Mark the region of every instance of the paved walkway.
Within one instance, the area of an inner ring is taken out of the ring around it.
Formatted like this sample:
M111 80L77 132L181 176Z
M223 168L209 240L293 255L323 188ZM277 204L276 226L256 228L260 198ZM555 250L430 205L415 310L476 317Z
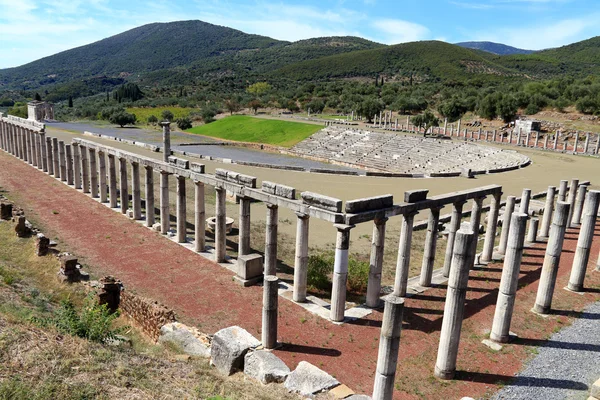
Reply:
M175 309L182 321L198 325L207 334L231 325L240 325L260 337L262 289L258 287L243 288L234 283L230 272L152 231L132 221L6 153L0 151L0 185L25 211L27 216L53 238L59 238L62 247L78 255L95 278L110 274L123 280L127 289L153 298ZM553 304L559 312L546 320L528 312L534 301L544 249L539 247L527 250L522 269L512 330L522 338L499 353L494 353L480 343L491 326L501 268L499 264L471 271L458 365L459 372L455 381L441 382L432 378L446 291L443 285L408 299L405 308L395 399L478 397L496 389L499 381L508 381L519 371L532 346L536 346L555 329L571 322L570 310L581 310L585 304L598 300L598 290L591 290L581 296L558 289ZM284 346L276 352L292 369L303 359L329 372L358 392L371 393L376 362L381 313L375 312L365 318L339 326L307 312L290 301L280 298L279 316L280 340ZM577 237L575 230L567 234L557 287L562 288L567 281ZM600 287L600 274L590 272L586 282L591 287ZM596 256L600 248L600 240L596 238L592 251Z

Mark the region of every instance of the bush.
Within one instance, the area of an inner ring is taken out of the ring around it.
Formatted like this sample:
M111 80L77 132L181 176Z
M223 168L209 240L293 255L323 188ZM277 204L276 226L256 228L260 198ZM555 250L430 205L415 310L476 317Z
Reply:
M365 293L367 289L369 276L370 266L369 262L360 261L353 257L349 258L348 272L347 289L352 292L357 293Z
M331 255L318 254L309 256L307 275L307 285L317 290L330 291L331 289L331 282L329 276L333 271L334 259Z
M164 110L161 115L164 121L172 121L174 118L174 114L169 110Z
M111 115L109 119L110 122L114 124L120 125L120 127L122 127L129 124L135 124L135 123L137 119L135 115L136 114L131 114L124 111L123 111Z
M176 120L177 125L180 130L186 130L192 128L192 121L189 119L191 118L183 117L185 118L180 118Z
M158 123L158 119L155 115L151 115L147 118L147 122L152 125L156 125Z

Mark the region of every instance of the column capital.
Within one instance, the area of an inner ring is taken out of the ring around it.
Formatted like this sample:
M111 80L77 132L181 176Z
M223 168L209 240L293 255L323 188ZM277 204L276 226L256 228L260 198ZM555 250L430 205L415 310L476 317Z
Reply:
M303 219L308 219L310 217L309 214L304 213L300 212L295 212L295 214L296 214L298 218Z
M348 231L356 226L356 225L337 224L336 224L333 224L334 227L339 231Z
M170 175L172 174L168 172L163 170L161 170L159 171L161 175Z
M457 201L456 201L452 203L455 207L462 206L467 203L467 200L459 200Z
M380 218L376 218L373 220L374 224L378 225L382 225L386 223L389 219L388 217L382 217Z
M270 209L276 209L280 207L276 204L266 203L266 207Z

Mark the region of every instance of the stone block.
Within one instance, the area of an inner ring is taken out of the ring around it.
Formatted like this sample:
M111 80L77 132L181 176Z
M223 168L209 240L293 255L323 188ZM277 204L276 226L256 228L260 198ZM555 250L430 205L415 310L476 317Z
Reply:
M344 399L347 400L371 400L373 399L369 396L365 395L358 395L354 394L356 395L352 395Z
M238 276L244 280L249 280L261 276L263 272L263 257L259 254L250 254L246 255L238 256Z
M237 371L244 369L244 357L249 350L259 346L260 342L248 332L239 326L234 326L222 329L213 336L211 348L211 363L222 373L226 375L230 375Z
M192 162L191 164L190 162L190 168L193 172L205 174L205 166L204 164L196 163Z
M269 181L263 181L262 184L262 191L266 193L275 195L276 191L277 184Z
M215 176L217 179L226 180L227 180L227 172L229 171L220 168L216 168L218 169L215 169Z
M600 379L598 379L598 380L594 382L591 388L591 392L590 393L591 397L598 399L600 399Z
M294 200L296 197L296 192L295 188L284 185L277 184L275 190L275 195Z
M207 335L202 334L196 329L177 322L173 322L162 326L160 329L160 335L158 341L161 343L170 343L178 347L186 354L199 357L210 358L210 341Z
M152 229L155 231L160 232L162 228L161 224L160 223L156 223L152 225Z
M331 211L336 212L342 212L342 200L335 198L307 191L308 192L302 192L301 195L304 204Z
M27 227L26 220L25 216L21 215L16 218L15 232L18 237L23 237L27 236L30 232L30 229Z
M404 202L409 203L413 203L426 200L429 190L428 190L422 189L424 190L415 190L405 191L404 196Z
M384 195L373 197L353 200L347 201L345 205L345 209L346 213L351 213L355 214L357 213L386 208L393 206L393 195Z
M238 174L237 182L241 185L252 188L256 188L256 186L257 178L252 176L242 174Z
M168 159L169 164L176 165L177 163L178 158L173 156L169 156Z
M261 351L248 352L245 357L244 364L244 373L248 376L257 380L264 384L275 383L280 383L284 381L289 374L290 370L285 363L271 352L260 350Z
M355 394L355 392L347 386L343 384L340 384L340 385L334 388L329 391L329 395L333 396L337 399L345 399Z
M332 389L341 383L324 371L313 365L305 361L301 361L293 372L289 375L285 382L285 386L289 391L299 393L304 396L309 396Z
M5 202L1 202L0 205L0 219L5 220L10 220L12 217L13 210L13 206L11 203Z
M179 168L185 169L189 169L190 167L190 162L187 160L179 158L177 158L176 161L176 166Z
M35 251L37 256L44 256L48 254L48 251L50 246L50 242L49 238L45 237L45 235L41 233L38 233L36 237L36 244Z

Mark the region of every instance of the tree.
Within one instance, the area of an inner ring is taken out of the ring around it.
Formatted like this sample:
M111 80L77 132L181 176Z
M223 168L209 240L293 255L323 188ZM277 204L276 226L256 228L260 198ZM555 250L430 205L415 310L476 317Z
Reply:
M285 103L285 108L287 108L290 112L295 113L293 112L298 112L300 109L295 100L288 100L286 104Z
M358 107L358 113L366 118L368 123L372 123L374 117L383 110L384 106L383 106L382 102L375 98L369 97L361 102Z
M454 122L459 120L466 113L467 109L466 105L460 99L456 98L452 98L439 104L438 111L443 117L447 118L448 122Z
M247 88L247 92L255 96L259 97L268 92L272 89L272 87L269 83L265 82L258 82L251 85Z
M158 123L158 119L155 115L151 115L147 118L147 122L152 125L156 125Z
M68 106L69 108L73 108L73 100L72 96L69 96L68 102Z
M211 123L211 122L215 121L214 117L216 116L216 112L213 107L204 107L201 112L202 120L203 120L205 124Z
M162 117L164 121L173 121L174 117L174 114L169 110L163 110L161 114Z
M241 106L238 101L234 98L230 98L230 99L225 100L224 104L226 109L230 112L230 115L233 115L234 112L238 112L241 108Z
M192 128L192 122L188 117L184 117L183 118L179 118L176 122L179 129L182 130L186 130Z
M35 95L35 99L36 101L40 101L42 100L40 94L36 92Z
M496 105L497 99L496 101L497 96L494 94L489 94L483 98L480 102L478 108L478 114L483 118L490 120L492 120L496 118L498 114Z
M136 101L143 98L144 94L141 90L136 84L132 83L126 83L118 88L113 92L113 96L119 103L124 100Z
M263 106L260 100L256 99L252 99L248 104L248 108L249 106L254 112L254 114L257 114L258 109Z
M126 125L131 124L135 124L135 123L137 119L135 115L136 114L131 114L124 111L120 111L122 112L118 112L111 115L109 121L114 124L120 125L120 127L124 127Z
M505 123L511 122L517 114L518 110L517 100L511 95L507 95L502 97L502 99L498 102L496 107L498 115L502 118Z
M306 110L310 109L311 113L315 113L317 114L322 112L325 107L325 104L320 99L316 99L309 102L304 106Z
M439 126L439 120L431 111L427 110L422 114L420 114L411 118L411 123L419 128L425 128L424 135L425 136L431 127Z

